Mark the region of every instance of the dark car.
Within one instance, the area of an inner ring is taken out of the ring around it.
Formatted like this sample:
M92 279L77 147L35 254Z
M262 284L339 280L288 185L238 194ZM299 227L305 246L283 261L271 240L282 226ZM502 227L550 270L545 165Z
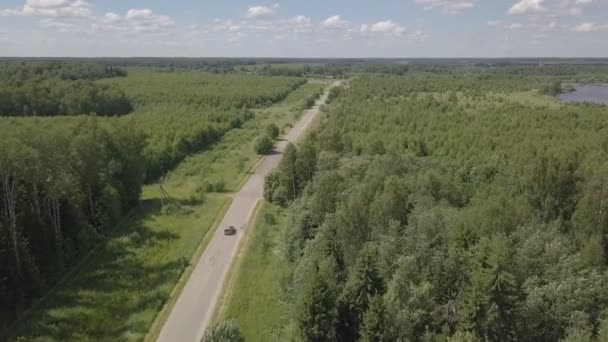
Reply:
M235 235L236 235L237 231L235 227L233 226L229 226L228 228L224 229L224 235L228 236Z

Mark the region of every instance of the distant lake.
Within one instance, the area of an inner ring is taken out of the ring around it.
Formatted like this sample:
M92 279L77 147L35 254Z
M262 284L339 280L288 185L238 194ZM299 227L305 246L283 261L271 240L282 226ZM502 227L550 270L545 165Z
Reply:
M604 86L594 85L590 85L588 86L582 86L576 87L576 91L568 93L561 94L559 97L562 101L567 102L589 102L603 104L608 104L608 87Z

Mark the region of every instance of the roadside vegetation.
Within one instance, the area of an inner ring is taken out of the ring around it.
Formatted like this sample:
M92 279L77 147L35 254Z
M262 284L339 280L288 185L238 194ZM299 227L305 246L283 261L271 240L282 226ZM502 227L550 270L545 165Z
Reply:
M355 341L431 340L436 341L604 341L608 333L608 273L608 235L606 178L608 108L599 104L566 105L537 94L540 83L535 76L513 78L508 72L485 75L482 83L478 75L437 75L430 77L361 77L330 93L331 104L319 128L296 146L289 147L279 168L266 179L265 199L283 208L275 226L267 224L261 214L246 248L221 317L234 318L248 340ZM276 255L264 259L266 246ZM263 310L274 320L260 319ZM580 75L567 73L570 83ZM256 295L247 295L250 287L257 289ZM263 288L273 289L273 295L265 295ZM266 205L263 212L280 209Z
M116 340L141 340L159 311L163 308L178 278L189 265L190 258L230 200L223 192L237 187L257 158L252 149L253 138L273 122L287 127L296 116L293 110L300 102L320 89L320 85L303 85L300 79L257 77L255 82L261 90L255 95L246 86L226 93L221 109L202 102L192 106L155 101L147 102L125 90L135 109L134 113L118 118L103 118L92 116L42 118L0 118L2 141L0 157L2 212L0 219L0 294L2 327L27 313L26 319L8 332L18 339L80 340L92 337ZM175 83L183 75L186 83L195 78L202 85L227 80L197 73L176 75ZM157 72L136 78L152 88L160 89L162 78ZM123 81L103 80L101 84L124 88ZM158 158L158 151L169 154L168 159ZM179 161L194 153L193 157L179 165ZM124 80L130 87L135 85L127 76ZM246 85L248 76L238 76ZM36 302L33 313L27 309ZM273 108L273 101L283 101ZM232 78L231 82L239 83L239 78Z
M289 321L289 315L284 314L289 310L283 288L289 282L291 273L288 265L284 260L284 240L287 222L287 216L281 207L264 201L257 213L255 222L251 224L252 229L243 247L243 253L238 259L228 288L224 306L219 308L218 317L220 322L230 318L236 321L247 341L279 341L284 340L283 328Z

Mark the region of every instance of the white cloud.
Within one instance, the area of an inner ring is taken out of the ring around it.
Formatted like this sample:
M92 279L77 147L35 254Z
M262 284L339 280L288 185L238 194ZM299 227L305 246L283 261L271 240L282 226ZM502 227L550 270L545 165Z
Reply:
M350 22L346 20L342 19L343 18L339 15L335 15L328 18L322 22L322 27L330 29L343 29L348 28L349 25L350 27Z
M513 5L509 10L509 14L515 15L524 14L536 13L541 12L547 10L543 6L544 0L521 0Z
M288 24L297 32L308 32L312 30L312 20L308 17L300 15L299 15L289 19Z
M424 5L427 10L438 8L447 13L457 13L463 10L473 8L476 0L414 0L414 2Z
M279 7L279 4L275 4L270 7L264 6L254 6L249 8L246 15L247 18L267 18L275 16Z
M520 0L509 9L508 13L514 15L533 15L553 18L567 16L578 16L582 15L585 7L593 3L593 0L553 0L549 1L545 0Z
M104 17L108 22L115 22L121 19L121 18L118 14L111 12L109 12L105 14Z
M310 18L305 16L300 15L294 17L289 20L289 23L294 25L301 26L311 26L312 24L312 22Z
M406 30L405 28L397 24L390 20L382 21L376 23L369 26L369 31L373 33L393 34L398 36L403 34ZM363 26L362 29L363 32Z
M586 33L600 31L608 30L608 24L601 25L591 22L587 22L576 26L572 29L573 32L582 33Z
M165 31L175 25L174 21L169 17L165 15L157 15L150 9L147 8L143 9L129 9L126 14L125 17L129 27L136 32L154 32Z
M82 0L27 0L22 8L12 8L0 10L0 16L23 16L46 17L88 17L92 15L91 6L88 1Z
M500 26L504 24L504 21L502 20L491 20L486 23L490 26Z

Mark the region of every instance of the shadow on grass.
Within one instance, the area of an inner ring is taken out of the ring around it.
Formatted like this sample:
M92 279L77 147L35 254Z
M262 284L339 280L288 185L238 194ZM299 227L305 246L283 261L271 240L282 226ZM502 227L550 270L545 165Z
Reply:
M149 200L143 202L137 216L113 234L95 256L58 290L52 294L37 313L21 326L18 332L18 339L63 341L84 340L109 341L141 340L156 312L160 310L168 298L173 282L181 273L186 265L180 260L163 260L155 264L145 263L149 256L155 256L162 252L163 247L179 237L169 231L153 231L145 226L145 220L160 214L160 200Z

